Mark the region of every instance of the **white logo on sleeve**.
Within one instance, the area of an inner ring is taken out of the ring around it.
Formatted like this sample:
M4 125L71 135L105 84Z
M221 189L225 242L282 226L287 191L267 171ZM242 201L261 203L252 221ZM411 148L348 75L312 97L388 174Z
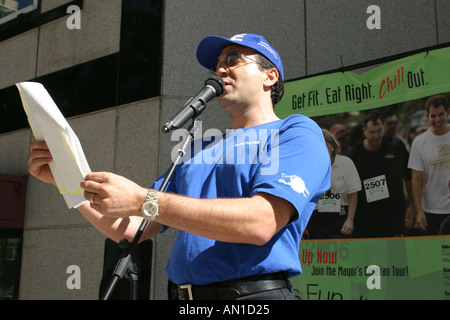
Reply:
M304 181L299 177L295 175L287 175L283 173L282 172L282 177L285 178L289 178L288 182L287 183L285 179L281 179L277 182L284 184L289 185L292 189L300 194L303 194L306 198L308 194L309 196L309 192L307 189Z

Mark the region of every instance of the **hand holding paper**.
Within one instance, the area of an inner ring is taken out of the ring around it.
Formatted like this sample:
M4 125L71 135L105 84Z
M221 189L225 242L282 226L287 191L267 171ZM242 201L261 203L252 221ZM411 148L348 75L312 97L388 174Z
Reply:
M75 208L85 201L83 194L84 190L80 188L80 184L91 171L79 141L77 137L47 91L41 84L32 82L24 82L16 84L21 96L24 109L27 115L30 126L36 139L45 141L52 155L53 160L49 165L57 185L69 208Z

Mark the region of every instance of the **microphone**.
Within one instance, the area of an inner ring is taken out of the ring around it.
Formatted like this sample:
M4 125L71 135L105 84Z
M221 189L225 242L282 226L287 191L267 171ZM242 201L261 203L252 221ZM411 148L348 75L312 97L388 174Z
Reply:
M163 126L163 132L166 133L170 132L171 130L180 128L188 121L194 117L198 117L202 113L206 107L207 103L214 98L220 96L223 92L225 85L223 79L215 75L205 80L205 85L201 91L197 95L190 99L178 113L170 120L165 124Z

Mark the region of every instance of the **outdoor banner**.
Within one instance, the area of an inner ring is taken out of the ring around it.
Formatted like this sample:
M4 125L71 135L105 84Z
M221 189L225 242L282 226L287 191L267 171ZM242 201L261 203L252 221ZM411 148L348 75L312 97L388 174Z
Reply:
M410 300L420 299L450 300L450 235L435 236L358 239L339 239L301 240L299 258L302 264L302 274L291 279L298 298L304 300ZM424 100L432 95L450 93L450 47L447 47L411 55L382 65L362 74L350 72L338 72L285 82L284 98L276 105L276 113L281 119L294 114L301 114L311 117L317 117L318 124L327 129L338 123L349 132L357 127L355 123L361 124L365 110L387 107L397 111L397 116L402 116L402 112L406 112L406 116L402 117L404 127L415 134L421 134L414 128L428 128L423 115L420 121L412 120L417 110L423 111ZM345 151L354 146L341 143L351 141L337 137ZM403 137L406 144L410 145L415 136L407 134ZM347 113L355 118L349 119L337 117L338 113ZM320 117L335 114L335 117Z
M285 82L285 92L283 98L276 106L276 113L281 119L293 114L303 114L309 117L376 108L390 105L409 100L417 99L439 93L450 91L450 47L412 55L386 64L360 75L352 72L340 72Z
M373 239L331 240L305 240L301 242L299 256L303 271L301 275L291 279L297 297L302 300L414 300L419 299L450 300L450 236L416 237Z

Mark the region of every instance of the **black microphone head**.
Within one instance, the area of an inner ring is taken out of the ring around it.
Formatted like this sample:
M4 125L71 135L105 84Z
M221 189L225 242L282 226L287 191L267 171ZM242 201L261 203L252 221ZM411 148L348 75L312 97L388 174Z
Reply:
M214 88L216 93L216 97L220 96L223 92L225 84L222 78L218 76L214 75L215 76L212 76L205 81L205 85L209 85L213 87Z

